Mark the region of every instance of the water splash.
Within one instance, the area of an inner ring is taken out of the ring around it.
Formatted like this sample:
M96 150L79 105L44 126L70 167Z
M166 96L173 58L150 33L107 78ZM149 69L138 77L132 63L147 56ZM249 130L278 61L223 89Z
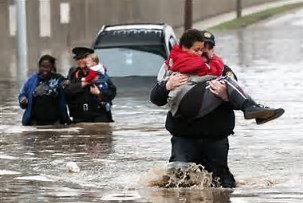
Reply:
M148 186L155 186L165 188L175 188L191 187L204 189L202 188L208 188L214 186L214 182L212 178L212 174L205 170L203 166L199 164L192 163L176 162L171 162L165 167L157 167L153 168L146 173L140 180L141 184L145 184Z

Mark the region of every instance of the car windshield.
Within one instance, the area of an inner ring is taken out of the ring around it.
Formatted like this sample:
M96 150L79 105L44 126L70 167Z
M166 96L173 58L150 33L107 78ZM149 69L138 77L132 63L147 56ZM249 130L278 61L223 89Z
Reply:
M126 47L102 48L94 49L99 58L101 62L107 69L108 74L112 77L135 76L156 76L159 70L165 59L164 57L157 53L156 53L150 49L146 50L142 47L138 46L139 47Z

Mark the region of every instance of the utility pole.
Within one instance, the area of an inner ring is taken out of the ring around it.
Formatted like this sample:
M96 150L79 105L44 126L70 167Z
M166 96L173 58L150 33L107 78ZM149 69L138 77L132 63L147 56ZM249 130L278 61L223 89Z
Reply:
M192 0L185 0L184 18L184 30L190 29L192 26Z
M16 10L16 46L17 66L17 77L18 81L21 81L25 79L28 66L27 57L27 39L26 18L26 0L15 0Z
M237 18L238 18L242 17L242 0L236 0L236 10Z

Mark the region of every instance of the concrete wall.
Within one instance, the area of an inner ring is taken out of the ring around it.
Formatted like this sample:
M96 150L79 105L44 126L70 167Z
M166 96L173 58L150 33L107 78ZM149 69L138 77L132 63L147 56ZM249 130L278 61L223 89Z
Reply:
M69 54L71 47L79 45L90 46L97 32L103 24L123 23L132 22L165 22L175 27L179 27L183 25L185 0L25 0L26 2L28 41L30 59L33 58L36 60L40 55L46 52L56 55ZM15 53L15 36L10 34L11 23L9 17L9 8L14 7L15 0L0 0L0 43L2 48L1 61L11 58L11 53ZM234 10L236 6L236 0L193 0L193 21L196 21ZM61 18L60 10L62 3L70 8L68 23L62 23ZM243 7L262 3L275 0L242 0ZM42 32L50 28L50 36L41 36L41 28L45 27ZM41 12L40 5L49 5L46 11ZM49 20L47 15L49 10ZM43 23L39 23L42 19ZM29 66L37 64L33 63Z

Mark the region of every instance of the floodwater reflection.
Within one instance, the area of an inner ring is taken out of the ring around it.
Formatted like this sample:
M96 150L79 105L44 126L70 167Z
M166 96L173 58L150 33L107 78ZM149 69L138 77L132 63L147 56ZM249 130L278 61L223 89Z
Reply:
M107 154L111 153L112 131L110 126L93 126L89 125L85 127L88 129L84 132L78 127L70 127L75 129L74 130L68 129L67 131L63 131L59 128L57 132L52 128L48 129L42 128L37 128L34 133L32 132L26 132L20 133L24 140L24 145L29 153L33 153L38 154L43 157L43 153L45 153L46 158L50 152L52 155L59 153L58 156L63 156L62 152L67 155L71 158L70 154L75 154L75 158L77 158L77 154L82 154L86 153L88 155L96 158L100 156L104 158Z
M151 189L139 190L139 194L144 197L150 202L154 203L163 202L171 203L182 202L200 202L204 203L215 202L226 203L230 202L230 195L233 191L229 189L215 188L217 189L205 189L201 190L197 189L190 189L182 188L180 189Z

